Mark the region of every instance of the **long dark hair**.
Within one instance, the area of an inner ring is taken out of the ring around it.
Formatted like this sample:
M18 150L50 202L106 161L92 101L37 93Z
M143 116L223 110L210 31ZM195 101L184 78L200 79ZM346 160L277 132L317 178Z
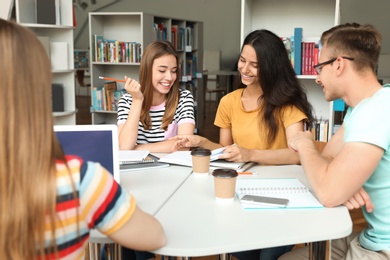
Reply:
M286 49L281 39L276 35L270 31L264 30L256 30L247 35L243 43L242 48L246 45L252 46L256 53L258 64L258 76L260 85L263 91L263 96L258 100L263 102L261 112L264 118L266 129L269 129L268 140L269 146L275 139L281 123L279 117L283 107L290 106L295 106L301 110L308 118L306 124L311 126L314 121L312 112L313 110L312 105L309 103L304 89L297 78L291 63L288 57ZM236 88L244 88L246 87L241 80L235 79Z

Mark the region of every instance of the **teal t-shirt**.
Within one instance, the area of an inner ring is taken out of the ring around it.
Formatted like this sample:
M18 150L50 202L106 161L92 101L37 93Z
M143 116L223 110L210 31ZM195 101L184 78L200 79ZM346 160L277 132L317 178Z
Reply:
M369 214L363 206L363 213L369 225L360 235L359 239L360 243L364 248L375 251L384 250L390 250L390 115L390 88L382 88L371 97L363 100L353 108L349 107L344 120L345 133L344 138L344 142L362 142L371 144L380 147L384 150L384 155L373 173L363 186L368 193L374 205L374 211Z

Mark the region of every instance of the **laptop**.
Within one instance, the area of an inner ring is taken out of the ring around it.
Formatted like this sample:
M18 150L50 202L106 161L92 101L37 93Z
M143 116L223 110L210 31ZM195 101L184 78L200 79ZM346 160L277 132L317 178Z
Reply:
M79 156L86 161L91 161L98 162L103 166L111 173L113 174L115 180L119 183L120 176L118 156L119 152L117 125L103 124L105 125L55 125L54 130L59 141L65 153Z

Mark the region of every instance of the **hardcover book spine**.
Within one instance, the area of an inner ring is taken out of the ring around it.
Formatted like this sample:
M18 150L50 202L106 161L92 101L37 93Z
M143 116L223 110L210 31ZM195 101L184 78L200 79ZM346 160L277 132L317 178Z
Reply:
M301 67L302 61L302 28L294 28L294 68L295 72L297 75L301 75L302 71Z
M36 7L37 23L40 24L56 24L56 1L54 0L36 0Z

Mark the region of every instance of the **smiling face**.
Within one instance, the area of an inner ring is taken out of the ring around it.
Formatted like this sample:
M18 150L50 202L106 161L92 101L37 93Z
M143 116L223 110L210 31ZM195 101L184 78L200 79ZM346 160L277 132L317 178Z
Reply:
M242 50L239 61L238 62L238 69L241 75L241 79L242 83L248 86L254 84L259 85L258 70L258 62L255 50L254 49L251 45L245 45Z
M177 62L175 56L171 55L164 55L154 60L152 69L153 73L152 82L155 92L166 95L169 92L177 77L177 71L178 67Z

